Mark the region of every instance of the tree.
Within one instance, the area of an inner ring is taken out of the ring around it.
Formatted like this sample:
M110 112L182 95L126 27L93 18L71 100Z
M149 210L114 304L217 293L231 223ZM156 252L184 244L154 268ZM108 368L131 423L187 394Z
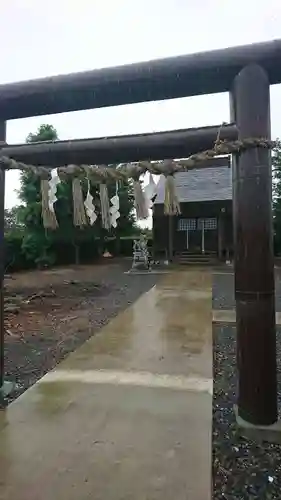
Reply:
M19 191L19 196L23 204L19 209L19 215L20 221L25 225L25 231L22 244L22 248L24 253L28 259L33 261L39 266L54 263L55 257L50 251L52 241L50 237L43 227L41 217L41 205L40 182L39 178L30 172L21 172L21 187ZM57 132L53 126L48 124L42 124L35 134L30 133L26 140L29 143L43 141L58 140Z
M73 220L72 183L71 179L62 182L58 187L57 195L58 199L55 207L59 228L55 231L46 231L43 226L41 215L41 204L40 181L34 174L24 172L21 176L21 188L19 194L23 205L20 210L20 217L25 226L25 235L23 241L23 250L26 256L40 266L53 264L57 257L54 248L60 244L72 246L74 250L75 261L78 265L80 258L80 244L87 242L93 246L100 243L101 249L108 233L101 228L100 216L93 226L87 226L82 229L74 227ZM133 199L131 186L129 182L119 187L120 210L121 215L116 230L111 230L110 235L119 239L120 235L131 235L134 229L135 219L133 211ZM40 126L36 134L30 133L27 138L27 142L58 140L57 132L52 125L45 124ZM91 193L99 213L99 207L98 186L91 186ZM115 194L115 186L110 184L108 188L110 197ZM85 195L88 186L85 179L81 184Z
M276 253L280 254L281 250L281 143L277 140L277 145L272 154L273 178L273 197L274 235L274 245Z

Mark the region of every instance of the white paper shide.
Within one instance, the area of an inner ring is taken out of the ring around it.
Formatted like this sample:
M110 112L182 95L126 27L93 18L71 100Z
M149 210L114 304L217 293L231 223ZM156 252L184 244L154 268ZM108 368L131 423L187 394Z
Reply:
M116 193L110 200L111 203L110 212L111 226L114 228L118 227L117 226L117 221L119 217L120 219L120 213L119 211L120 207L120 203L118 193L118 186L116 183Z
M152 200L156 194L157 190L157 186L151 173L149 173L149 181L147 185L145 186L144 190L147 201L147 203L148 209L152 209L153 205L153 201Z
M95 206L93 203L93 197L90 192L90 183L88 180L88 188L87 195L84 202L85 210L90 222L90 225L93 225L95 222L97 218L97 216L95 210Z
M57 187L61 182L61 181L58 174L58 170L59 169L55 168L51 170L51 178L49 181L48 199L49 209L53 212L55 212L54 207L54 205L57 200L57 195L56 197L57 191Z

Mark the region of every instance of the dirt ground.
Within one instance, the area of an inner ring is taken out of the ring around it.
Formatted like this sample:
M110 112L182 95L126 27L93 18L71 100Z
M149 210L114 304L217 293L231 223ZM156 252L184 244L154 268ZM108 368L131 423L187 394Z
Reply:
M130 261L123 260L105 263L92 266L84 266L54 269L42 271L33 271L15 274L7 277L5 281L5 365L6 379L16 382L16 388L8 400L8 402L14 399L48 371L58 362L84 342L121 310L125 308L142 294L154 285L157 277L153 275L130 275L123 273L130 268Z

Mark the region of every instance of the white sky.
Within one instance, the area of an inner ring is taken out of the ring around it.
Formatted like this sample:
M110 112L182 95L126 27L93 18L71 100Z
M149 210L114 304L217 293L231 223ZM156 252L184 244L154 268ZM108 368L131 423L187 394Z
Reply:
M235 5L229 0L144 0L140 2L129 0L49 0L43 3L37 0L10 0L1 3L1 22L0 83L4 83L147 60L268 40L281 37L281 3L277 0L235 1ZM29 132L34 132L41 123L50 123L55 126L61 139L66 139L146 132L216 124L229 120L228 94L213 95L123 106L10 121L7 128L7 142L12 143L24 142ZM281 125L279 121L281 105L281 85L271 87L272 136L281 136ZM15 190L19 187L18 174L14 172L7 175L6 196L6 206L10 207L18 202Z

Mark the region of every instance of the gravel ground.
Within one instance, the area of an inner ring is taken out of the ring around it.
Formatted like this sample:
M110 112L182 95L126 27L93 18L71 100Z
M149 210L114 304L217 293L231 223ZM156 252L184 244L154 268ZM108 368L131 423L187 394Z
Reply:
M266 500L280 499L281 477L281 446L264 443L258 444L242 438L237 435L233 406L236 400L237 375L236 370L236 344L235 325L213 325L214 353L214 385L213 420L213 500L251 500L255 499ZM234 307L233 284L233 275L214 275L213 302L213 308L228 309ZM281 329L277 329L278 357L279 399L279 408L281 409ZM276 295L277 309L281 312L280 287L279 275L276 279Z
M52 281L51 287L55 292L55 296L35 300L25 307L15 316L8 316L9 333L5 336L5 360L6 380L16 381L16 388L7 400L2 405L9 403L21 394L51 369L68 354L76 349L121 311L138 299L141 294L149 290L160 277L156 275L130 275L123 273L130 268L130 263L126 261L115 265L111 263L106 266L92 266L57 272L46 272L39 274L40 279L38 285L38 276L33 273L18 276L12 280L12 288L18 292L30 295L40 287L40 291Z

